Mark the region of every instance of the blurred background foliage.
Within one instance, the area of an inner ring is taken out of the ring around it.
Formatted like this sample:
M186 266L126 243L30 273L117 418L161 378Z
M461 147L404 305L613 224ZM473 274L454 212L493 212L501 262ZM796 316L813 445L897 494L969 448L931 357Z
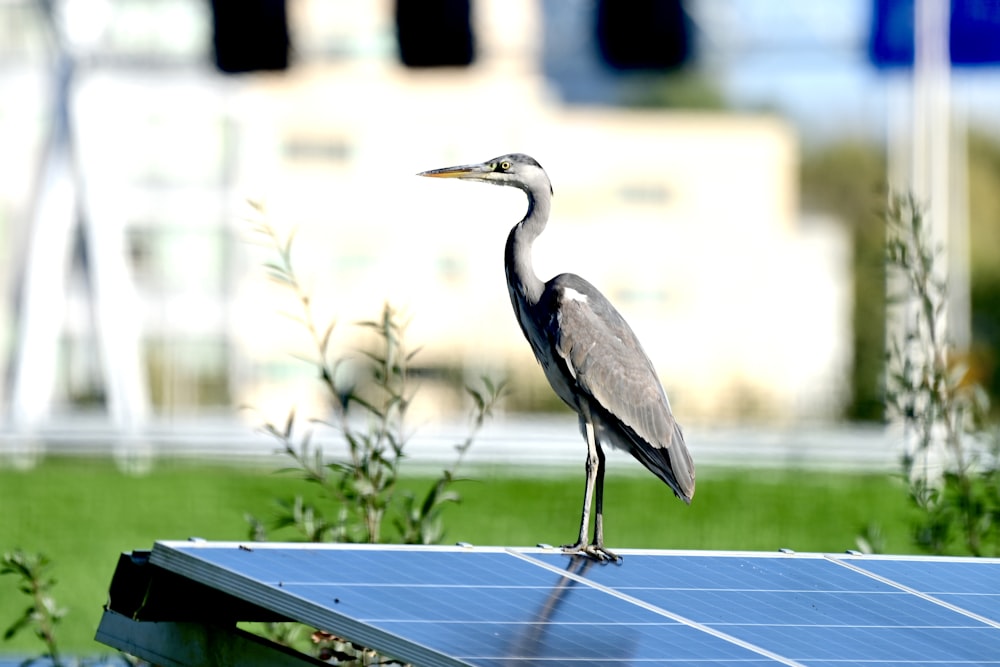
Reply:
M809 150L804 154L801 165L802 204L805 209L833 214L848 229L851 241L852 259L851 269L853 306L852 310L853 356L849 372L851 396L845 407L845 417L852 420L881 421L884 416L881 380L884 370L885 312L885 273L884 262L885 232L882 210L885 204L887 188L885 182L887 168L883 150L872 144L854 140Z
M853 254L853 357L850 375L851 399L845 409L845 419L880 422L884 417L883 381L885 356L885 237L884 212L887 196L885 151L880 145L858 141L845 141L805 150L801 165L802 204L805 209L832 214L850 229ZM975 379L989 391L995 415L1000 405L1000 376L996 350L1000 349L1000 181L1000 136L982 130L971 132L967 140L969 205L972 326L972 348L966 353Z
M968 159L970 199L969 203L971 232L970 255L972 281L971 290L973 341L969 356L975 379L988 389L992 402L993 416L1000 415L1000 359L997 354L1000 349L1000 186L1000 135L983 130L971 133L969 141Z

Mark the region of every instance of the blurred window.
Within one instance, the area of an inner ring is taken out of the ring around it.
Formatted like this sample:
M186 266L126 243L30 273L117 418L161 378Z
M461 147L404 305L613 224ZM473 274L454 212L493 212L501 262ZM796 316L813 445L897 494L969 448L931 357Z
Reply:
M474 43L469 0L396 0L395 13L400 60L406 66L416 68L455 66L468 66L474 61Z
M680 0L600 0L598 4L596 28L598 45L603 58L608 65L620 70L666 70L680 67L688 60L691 48L686 16Z

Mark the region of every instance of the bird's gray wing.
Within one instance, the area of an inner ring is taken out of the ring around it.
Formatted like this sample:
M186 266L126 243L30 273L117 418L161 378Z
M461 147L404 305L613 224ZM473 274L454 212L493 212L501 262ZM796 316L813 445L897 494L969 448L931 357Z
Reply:
M642 442L631 443L643 450L645 445L659 451L632 451L633 455L659 476L666 474L674 479L665 479L681 497L689 501L694 489L694 466L655 370L634 333L621 315L601 293L583 279L571 274L565 274L553 280L554 318L550 325L551 342L579 389L586 393L609 417L620 422L627 434L634 433ZM668 463L670 470L657 470Z

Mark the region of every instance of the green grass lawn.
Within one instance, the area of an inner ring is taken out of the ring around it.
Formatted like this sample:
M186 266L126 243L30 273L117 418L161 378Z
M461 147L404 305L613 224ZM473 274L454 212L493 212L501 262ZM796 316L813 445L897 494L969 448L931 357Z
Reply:
M247 539L246 512L265 519L274 514L273 499L312 490L293 476L253 468L161 461L148 476L135 477L119 473L111 461L73 458L49 458L29 473L0 468L0 550L42 551L53 560L57 600L70 611L58 632L63 651L79 654L107 653L108 649L92 641L119 552L150 547L156 539L185 539L193 535L211 540ZM607 543L610 547L761 550L840 551L855 547L855 536L870 522L881 527L887 552L911 552L905 491L887 475L860 475L794 471L700 470L696 499L690 507L673 498L667 487L651 476L613 468L607 480L605 514ZM514 478L510 470L480 471L458 487L464 501L445 510L446 542L465 541L480 545L533 545L541 541L556 545L575 539L583 488L583 469L550 477ZM19 616L29 601L17 591L14 576L0 577L0 632ZM0 645L2 653L34 654L41 645L27 634ZM416 479L408 483L419 486L430 482Z

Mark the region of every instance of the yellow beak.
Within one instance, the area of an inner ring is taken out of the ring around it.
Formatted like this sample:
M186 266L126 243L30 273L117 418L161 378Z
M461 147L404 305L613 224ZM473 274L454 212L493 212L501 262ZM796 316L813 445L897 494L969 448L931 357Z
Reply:
M484 174L492 172L488 164L475 164L473 165L466 165L449 167L421 172L417 174L418 176L439 178L479 178Z

